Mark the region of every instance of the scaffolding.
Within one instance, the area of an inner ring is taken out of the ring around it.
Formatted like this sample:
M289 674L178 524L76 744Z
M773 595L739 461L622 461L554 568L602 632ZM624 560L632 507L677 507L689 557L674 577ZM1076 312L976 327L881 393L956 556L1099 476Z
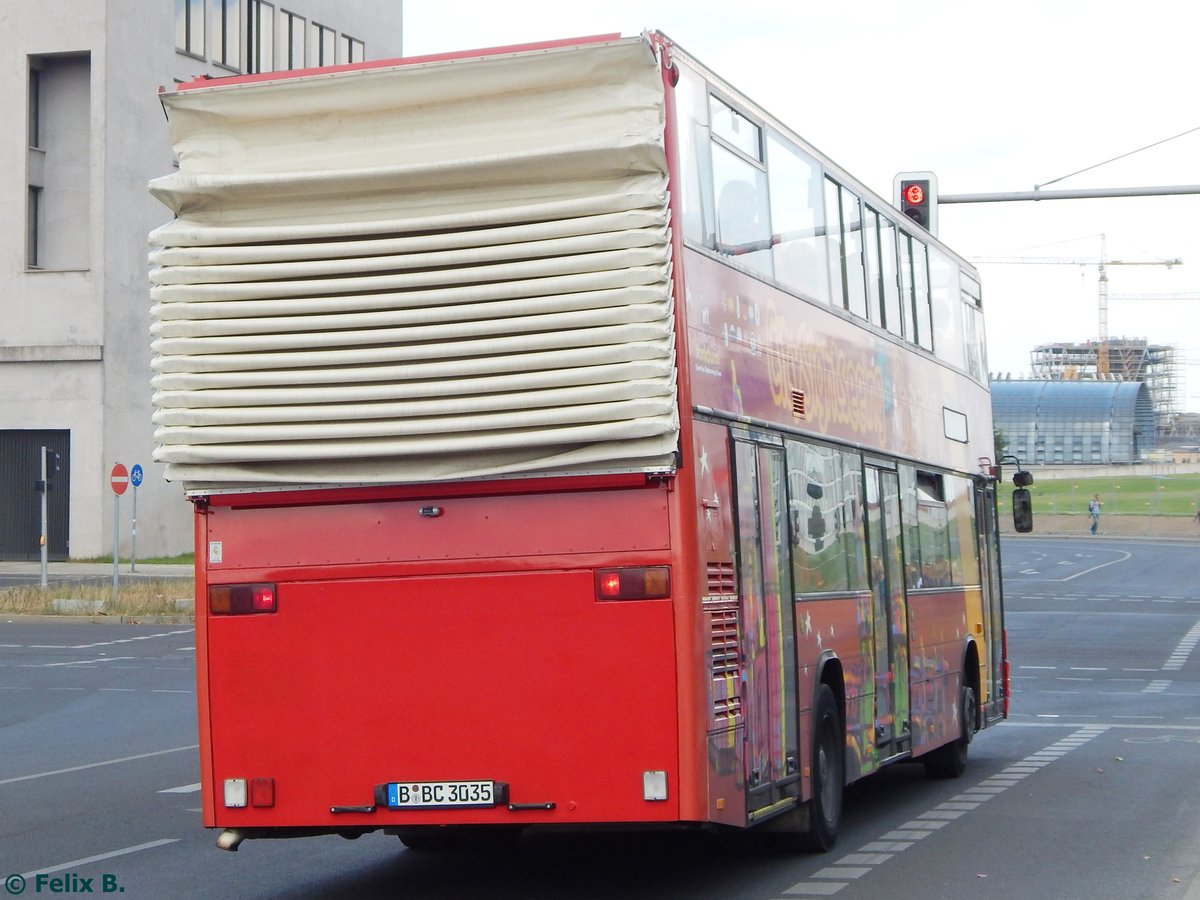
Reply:
M1031 365L1034 378L1069 381L1120 381L1145 383L1150 394L1159 433L1168 433L1180 411L1179 367L1175 347L1165 345L1149 344L1145 339L1111 338L1104 342L1092 341L1081 343L1056 343L1037 346L1031 352ZM1108 374L1100 375L1100 363L1106 349Z

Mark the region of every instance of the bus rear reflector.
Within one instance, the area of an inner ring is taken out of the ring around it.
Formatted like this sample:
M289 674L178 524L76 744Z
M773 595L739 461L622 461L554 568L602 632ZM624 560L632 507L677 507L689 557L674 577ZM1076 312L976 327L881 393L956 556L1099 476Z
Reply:
M602 600L650 599L667 598L670 593L669 567L661 567L635 567L597 570L595 574L596 598Z
M262 613L273 613L277 611L276 585L267 583L220 585L209 585L209 610L212 615L238 615Z
M250 780L249 785L249 799L251 807L268 808L275 806L275 783L273 778L267 777L257 777Z

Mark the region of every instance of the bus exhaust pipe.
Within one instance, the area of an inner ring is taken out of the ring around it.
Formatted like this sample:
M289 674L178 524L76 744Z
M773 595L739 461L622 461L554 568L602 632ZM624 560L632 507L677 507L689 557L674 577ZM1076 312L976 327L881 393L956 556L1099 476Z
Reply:
M246 839L246 835L239 829L225 829L218 838L216 842L216 847L220 849L235 852L237 851L241 843Z

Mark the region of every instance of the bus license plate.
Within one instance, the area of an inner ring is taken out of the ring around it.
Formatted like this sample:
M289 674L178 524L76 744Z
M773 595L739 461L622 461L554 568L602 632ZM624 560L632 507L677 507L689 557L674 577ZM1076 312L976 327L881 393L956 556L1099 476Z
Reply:
M491 781L441 781L437 782L400 782L387 784L387 807L395 809L471 807L492 807L497 805L495 783Z

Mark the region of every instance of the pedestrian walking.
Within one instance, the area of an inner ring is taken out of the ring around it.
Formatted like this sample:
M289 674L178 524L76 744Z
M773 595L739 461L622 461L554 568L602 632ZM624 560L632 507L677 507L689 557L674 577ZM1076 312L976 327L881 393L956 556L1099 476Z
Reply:
M1088 510L1091 520L1090 532L1097 535L1102 503L1101 505L1100 495L1097 492L1089 502L1088 506Z

